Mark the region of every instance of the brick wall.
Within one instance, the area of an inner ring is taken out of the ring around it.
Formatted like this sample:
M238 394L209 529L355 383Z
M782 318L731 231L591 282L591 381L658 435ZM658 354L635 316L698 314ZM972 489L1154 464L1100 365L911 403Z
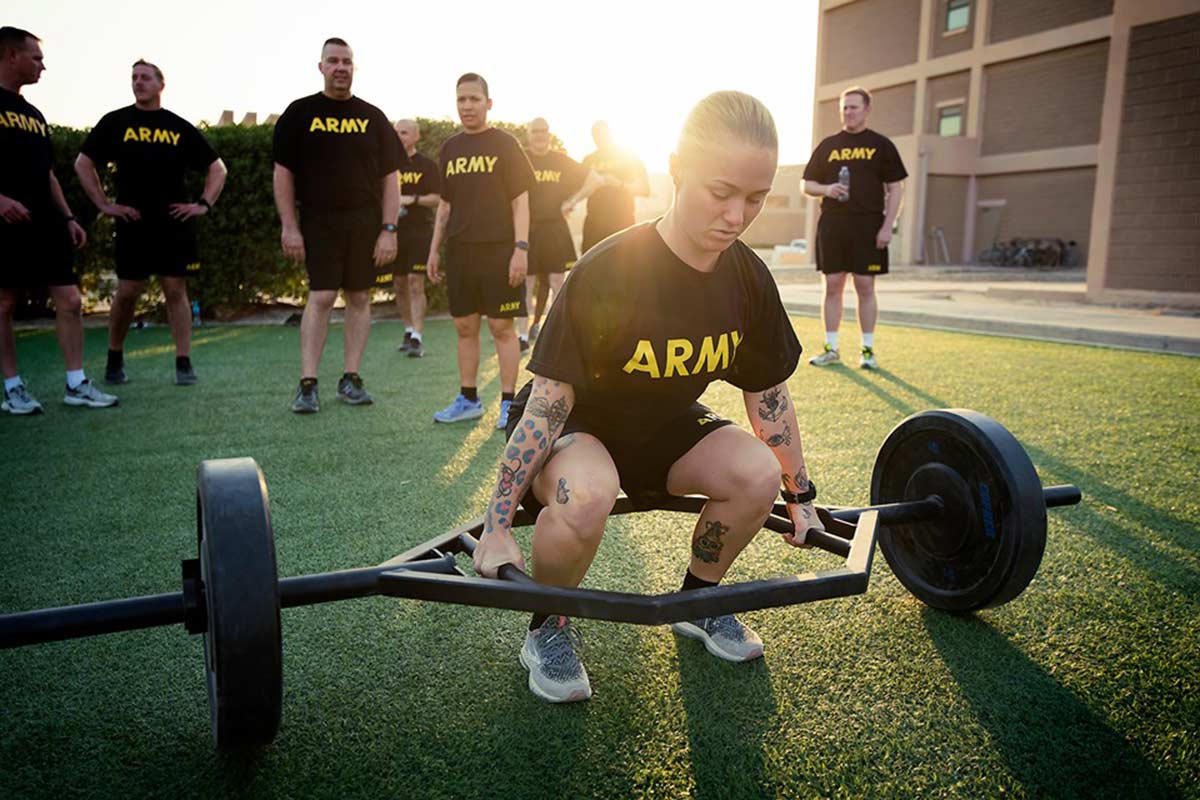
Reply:
M824 52L818 83L827 84L917 62L921 0L859 0L855 2L824 11L821 30Z
M946 11L949 0L936 0L931 22L932 28L930 38L930 58L935 58L971 49L974 37L973 33L976 23L977 3L971 2L969 21L966 29L950 34L946 34L945 29Z
M1104 94L1108 54L1108 41L1104 40L992 65L984 69L984 114L981 149L983 155L1018 152L1098 143L1100 134L1100 120Z
M1113 201L1106 288L1200 292L1200 153L1200 13L1132 28Z
M982 176L977 179L977 197L979 201L1004 199L1008 204L999 212L1001 220L997 236L1000 241L1015 238L1058 238L1076 241L1082 254L1087 250L1096 177L1094 167L1081 168ZM979 241L985 234L977 216L977 235L973 249L974 253L990 245L991 241Z
M938 103L958 98L964 98L963 109L963 135L966 135L966 122L970 107L969 99L970 71L963 71L927 80L926 90L926 109L924 115L924 133L938 134Z
M1113 0L993 0L988 38L990 42L998 42L1113 14Z
M935 227L942 228L945 236L950 263L956 264L960 262L964 234L968 184L968 178L961 176L928 175L926 189L926 210L925 217L926 245L926 263L940 263L941 251L927 233Z

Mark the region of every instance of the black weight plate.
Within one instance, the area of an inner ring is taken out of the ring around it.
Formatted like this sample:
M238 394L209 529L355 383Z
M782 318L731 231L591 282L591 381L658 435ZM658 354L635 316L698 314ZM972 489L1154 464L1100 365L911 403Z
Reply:
M202 461L197 473L197 507L199 560L207 607L208 631L203 635L212 733L217 747L225 751L263 746L271 742L279 728L282 711L282 660L279 593L273 536L265 480L255 461L247 458Z
M1019 442L997 421L976 412L957 408L921 412L903 421L888 436L876 457L871 486L871 504L878 504L921 499L931 494L941 495L948 509L942 520L890 525L880 531L880 547L894 574L909 591L931 607L954 612L968 612L1005 603L1019 595L1035 575L1045 547L1046 515L1041 483L1032 464Z

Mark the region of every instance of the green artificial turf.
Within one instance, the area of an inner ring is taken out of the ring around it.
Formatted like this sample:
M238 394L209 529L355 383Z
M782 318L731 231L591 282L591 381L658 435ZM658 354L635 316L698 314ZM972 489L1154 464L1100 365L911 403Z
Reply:
M866 595L743 615L766 641L766 658L747 665L727 665L665 629L581 621L595 697L587 703L555 708L531 697L517 655L527 617L518 613L373 597L284 611L284 720L275 744L252 760L218 757L211 747L200 641L178 628L156 629L0 651L0 797L681 797L1200 797L1200 503L1195 492L1200 455L1200 360L885 326L878 337L880 372L799 367L791 382L811 473L826 504L865 504L874 452L892 427L911 413L931 407L969 407L997 418L1024 443L1045 484L1071 482L1083 489L1083 505L1051 511L1046 554L1034 583L1013 603L964 618L931 611L905 591L878 556ZM430 414L450 401L457 387L453 327L437 320L429 325L425 360L397 355L398 324L375 325L362 372L377 404L355 409L335 402L342 332L333 328L322 368L322 413L304 418L288 413L298 371L298 330L284 327L207 327L197 331L193 357L201 383L188 389L172 386L172 349L164 327L132 332L120 408L93 412L61 406L62 363L51 330L22 333L17 342L24 376L48 412L33 418L0 417L0 613L179 589L179 560L195 555L194 472L202 458L252 455L267 475L281 576L376 564L481 513L502 441L494 426L500 386L486 334L480 387L487 413L478 425L433 426ZM686 565L692 517L659 512L613 518L585 586L652 593L676 589ZM837 566L831 554L794 550L764 532L734 566L731 581ZM745 425L739 392L718 383L705 402ZM104 331L90 329L87 365L95 378L103 373ZM820 342L817 320L795 320L810 351Z

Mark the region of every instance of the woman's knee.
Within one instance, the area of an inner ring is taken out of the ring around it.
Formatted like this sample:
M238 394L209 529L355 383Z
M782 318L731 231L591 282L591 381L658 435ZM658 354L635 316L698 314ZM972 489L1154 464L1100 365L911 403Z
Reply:
M586 538L599 537L619 491L619 484L615 476L590 474L582 477L560 476L550 490L553 494L546 506L556 519L575 534Z
M778 494L781 484L781 468L779 462L769 447L756 439L753 445L746 447L730 465L730 500L743 501L749 506L758 507L769 510Z

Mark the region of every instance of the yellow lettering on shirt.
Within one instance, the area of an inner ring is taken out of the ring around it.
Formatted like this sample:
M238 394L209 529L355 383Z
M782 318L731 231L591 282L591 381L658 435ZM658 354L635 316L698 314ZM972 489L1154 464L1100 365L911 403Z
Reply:
M487 172L492 173L498 160L498 156L484 156L487 163Z
M560 183L562 172L554 170L535 170L535 178L540 183Z
M877 151L877 148L871 147L855 147L853 148L835 148L831 149L827 160L831 162L836 161L861 160L871 160Z
M11 127L19 128L22 130L27 130L27 126L25 122L26 116L10 110L7 114L7 118Z
M138 127L138 140L147 143L151 142L152 136L151 129L147 127Z
M490 156L479 155L468 157L458 157L447 162L446 171L446 176L450 177L456 175L470 173L492 173L498 160L498 156Z
M14 111L10 111L0 116L0 127L16 128L29 133L36 134L46 137L48 136L47 127L45 123L35 117L28 116Z
M313 117L313 118L310 124L310 128L309 132L320 131L325 131L325 127L320 117Z
M692 356L695 348L689 339L667 339L667 349L664 376L668 378L678 373L681 377L687 377L689 374L685 365L686 360Z
M407 171L398 173L399 181L402 185L407 184L415 184L419 183L424 173L420 172Z
M711 372L728 367L729 359L729 339L726 334L722 334L715 340L710 336L706 336L702 341L698 357L692 368L692 373Z
M653 380L661 377L653 346L649 340L642 339L637 342L634 353L623 368L625 372L631 374L636 371L647 373Z
M483 156L472 156L469 161L467 171L472 172L490 172L490 170L485 167L486 162Z
M181 137L180 133L164 129L157 128L153 129L146 127L127 127L122 138L122 143L130 141L142 143L165 144L177 146Z
M352 118L320 117L314 116L310 122L309 132L321 132L345 134L361 134L366 132L369 122L369 118Z

